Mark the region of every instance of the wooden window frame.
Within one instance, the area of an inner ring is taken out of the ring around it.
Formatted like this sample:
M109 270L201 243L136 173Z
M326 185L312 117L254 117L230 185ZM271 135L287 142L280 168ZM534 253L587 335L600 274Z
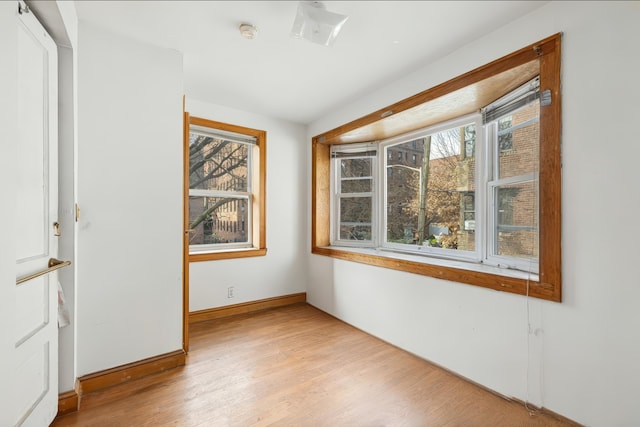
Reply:
M562 301L561 258L561 89L560 74L561 52L561 34L558 33L420 93L312 138L312 207L311 252L315 254L443 279L558 302ZM421 262L347 250L330 245L330 157L331 145L379 140L420 128L425 127L430 119L429 109L437 110L443 106L449 107L450 116L442 115L435 117L433 123L471 112L456 108L456 97L468 89L480 93L500 76L510 76L513 89L537 74L540 78L540 92L551 96L551 104L540 107L539 222L539 271L537 279L512 277L469 269L430 264L428 258Z
M184 191L183 203L184 207L183 220L185 239L185 252L188 256L188 261L193 262L265 256L267 252L266 241L266 131L239 126L191 116L185 111L184 116L184 134L183 138L184 160ZM258 160L253 162L254 170L252 174L256 183L253 193L252 237L253 247L236 249L222 249L199 253L190 253L188 244L189 226L188 220L189 216L189 141L190 125L212 128L234 133L252 136L256 138L256 148L258 152Z

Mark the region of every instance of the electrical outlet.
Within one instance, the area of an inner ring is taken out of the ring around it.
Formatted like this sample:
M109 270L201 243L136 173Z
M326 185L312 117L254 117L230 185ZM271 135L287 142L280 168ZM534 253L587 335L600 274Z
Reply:
M227 298L234 298L234 287L232 286L227 288Z

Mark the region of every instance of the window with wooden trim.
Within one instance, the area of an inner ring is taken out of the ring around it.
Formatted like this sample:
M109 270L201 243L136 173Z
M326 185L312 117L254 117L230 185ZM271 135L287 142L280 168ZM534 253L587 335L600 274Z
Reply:
M213 121L196 117L190 117L186 113L185 122L185 227L188 242L190 261L199 261L264 255L266 251L265 242L265 185L266 133L262 131Z
M312 253L557 301L561 300L560 46L561 35L557 34L398 103L313 138L312 205Z

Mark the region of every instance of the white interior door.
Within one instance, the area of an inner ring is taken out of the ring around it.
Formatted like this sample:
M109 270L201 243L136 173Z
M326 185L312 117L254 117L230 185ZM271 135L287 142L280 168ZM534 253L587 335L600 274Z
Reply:
M57 414L58 389L57 275L55 271L33 277L48 270L52 259L57 258L57 231L54 225L57 221L57 51L54 43L32 13L24 12L17 15L18 39L18 117L19 137L17 141L17 165L16 262L15 323L14 336L15 346L14 369L17 381L13 396L14 420L15 426L48 426Z

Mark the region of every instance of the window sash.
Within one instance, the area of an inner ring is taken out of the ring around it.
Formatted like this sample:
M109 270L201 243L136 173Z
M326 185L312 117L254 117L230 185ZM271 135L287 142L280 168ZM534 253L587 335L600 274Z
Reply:
M379 186L380 200L379 216L381 220L379 225L380 249L404 252L453 260L472 262L479 262L481 258L479 239L483 234L482 227L476 226L474 251L442 248L422 245L388 242L387 237L388 218L386 210L388 201L386 188L389 177L387 173L381 173L382 178ZM481 117L478 113L463 116L406 134L380 141L380 152L390 152L394 146L430 136L448 130L471 124L476 125L476 156L482 156L484 152L484 139L482 133ZM482 162L476 162L475 183L484 174ZM382 155L379 162L379 167L383 170L387 170L389 160L387 155ZM482 186L476 185L476 201L483 196ZM476 223L484 217L476 205Z
M243 198L252 197L253 193L249 192L229 191L213 190L189 189L189 196L208 197L215 197L226 198L230 197L237 198Z
M498 121L507 115L513 115L516 111L526 107L537 101L537 97L533 97L527 102L520 102L517 106L501 116L492 118L493 120L485 125L489 155L487 160L488 179L486 183L487 206L484 210L487 214L487 232L486 241L483 249L486 254L483 259L487 264L509 269L517 270L539 274L539 243L540 233L539 224L540 220L539 215L539 163L534 165L534 171L525 174L500 178L500 157L503 152L500 146L499 137L500 133L511 132L534 123L539 120L539 115L518 124L502 130L498 129ZM534 227L512 226L511 231L523 230L529 228L535 230L536 257L503 256L498 253L499 233L511 227L502 228L498 222L499 206L498 192L500 188L533 182L535 195L534 205L536 209L535 223L539 225Z
M506 227L501 229L498 219L498 190L502 187L520 184L533 183L538 186L538 173L532 173L523 176L513 177L487 182L488 205L490 206L490 212L488 212L488 234L486 244L486 261L488 264L504 268L526 271L536 274L539 272L539 260L536 258L528 258L512 256L504 256L498 254L498 238L500 231L508 231ZM526 226L512 226L514 230L531 228ZM532 227L539 240L539 226ZM536 200L535 207L539 206ZM538 218L535 223L540 223Z
M331 154L331 175L333 194L331 201L332 208L330 241L332 245L341 246L372 247L376 239L375 195L376 191L376 168L377 144L365 143L364 144L338 145L332 147ZM370 199L371 210L370 214L371 223L359 222L351 224L354 228L359 226L370 227L371 239L341 239L341 228L349 222L342 221L341 210L343 203L343 199L349 199L356 198ZM356 160L361 159L369 159L371 163L371 175L351 177L341 177L341 162L346 159ZM371 180L371 192L342 192L342 181Z
M205 243L189 244L189 253L193 254L208 253L227 250L252 248L254 246L253 237L253 209L254 201L253 184L254 180L253 171L253 152L257 142L257 138L249 135L245 135L229 131L190 124L189 131L190 135L194 134L229 141L234 143L248 145L247 156L247 172L246 183L247 191L219 190L195 189L189 188L188 192L189 198L194 197L217 198L228 198L246 201L247 217L245 222L247 241L243 242L221 243Z
M218 198L233 199L237 201L245 201L246 207L245 233L247 237L247 242L213 243L189 244L189 251L194 254L203 253L214 251L218 251L222 249L241 249L253 247L252 237L253 233L252 225L253 223L253 210L251 207L253 204L253 195L249 193L236 192L238 193L214 191L209 192L205 190L189 190L189 200L192 197Z

